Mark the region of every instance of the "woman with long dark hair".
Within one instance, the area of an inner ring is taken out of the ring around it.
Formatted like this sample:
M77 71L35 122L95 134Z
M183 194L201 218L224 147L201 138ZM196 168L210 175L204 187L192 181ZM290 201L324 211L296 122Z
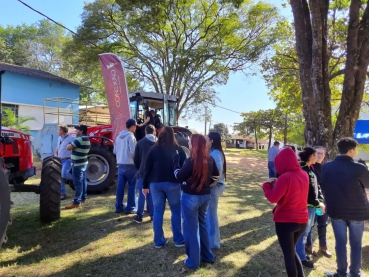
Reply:
M175 138L173 129L166 125L160 132L157 142L151 147L146 157L143 181L143 193L145 197L150 188L154 209L153 220L154 244L156 248L161 248L168 243L168 239L164 237L163 227L163 217L167 199L171 212L171 223L174 243L176 247L184 247L184 240L181 229L181 190L180 185L174 174L172 156L178 151L180 158L179 164L182 165L186 157L184 150L179 146Z
M309 187L307 200L308 218L308 222L305 231L302 235L297 243L296 247L296 251L299 256L302 263L304 267L310 268L314 268L314 263L307 258L305 250L306 243L308 235L309 234L314 223L315 216L316 212L316 208L320 208L324 214L325 210L325 206L322 200L324 199L321 192L315 173L312 168L312 165L316 163L317 159L316 149L309 147L305 147L299 154L301 162L300 165L302 169L308 174L309 178Z
M208 210L206 219L210 242L211 248L214 249L220 249L220 239L219 222L217 213L219 197L221 196L225 189L226 171L226 160L221 144L221 137L219 133L215 132L209 132L206 138L207 142L207 147L210 151L210 155L212 156L215 161L220 174L219 173L220 177L218 181L211 189L211 199Z
M195 269L199 268L201 260L210 263L214 263L214 255L211 249L209 238L206 226L206 215L209 204L211 200L211 184L217 181L219 177L219 172L216 164L214 160L209 154L206 144L206 140L204 136L197 134L191 136L190 146L190 157L185 160L182 169L179 164L179 154L173 155L174 173L177 179L182 185L182 204L183 228L187 258L184 262L187 267Z

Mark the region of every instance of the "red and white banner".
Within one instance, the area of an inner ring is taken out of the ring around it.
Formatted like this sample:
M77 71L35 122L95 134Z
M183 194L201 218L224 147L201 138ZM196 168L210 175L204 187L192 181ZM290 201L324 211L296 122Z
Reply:
M114 141L116 137L123 129L127 128L125 126L126 121L130 118L130 109L127 84L123 65L121 61L115 54L109 53L104 53L99 55L100 62L105 85L106 92L112 126L112 138Z

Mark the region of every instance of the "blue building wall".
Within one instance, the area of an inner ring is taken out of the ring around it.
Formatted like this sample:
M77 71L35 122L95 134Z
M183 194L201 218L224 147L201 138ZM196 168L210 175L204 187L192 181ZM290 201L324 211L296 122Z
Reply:
M65 103L60 102L59 107L62 108L73 109L73 114L78 115L79 105L79 86L77 85L58 82L47 79L34 77L26 75L14 73L6 71L2 78L2 102L8 102L29 105L36 105L41 107L44 105L44 99L57 97L73 99L74 100L61 100ZM45 105L49 107L58 107L58 102L47 101ZM72 122L77 125L79 121L78 116L73 116Z
M2 77L2 102L10 102L43 106L43 98L61 97L79 100L79 87L76 85L57 82L46 79L33 77L21 74L18 74L10 72L6 72ZM66 103L61 108L69 108ZM54 107L58 106L55 102Z

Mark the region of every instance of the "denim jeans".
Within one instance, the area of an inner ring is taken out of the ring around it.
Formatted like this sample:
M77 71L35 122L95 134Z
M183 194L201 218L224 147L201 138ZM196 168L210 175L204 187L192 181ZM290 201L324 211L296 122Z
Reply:
M210 243L210 247L213 248L220 249L220 237L219 224L217 212L218 208L218 201L220 196L221 196L225 189L225 184L219 183L217 185L211 188L211 200L209 204L208 210L206 218L206 223L208 230L209 237Z
M185 262L187 267L197 269L200 267L200 260L211 263L214 262L214 255L211 249L206 224L206 215L207 209L211 200L211 194L203 195L194 195L182 193L182 205L183 225L183 229L186 253L188 257Z
M269 177L270 178L276 177L276 172L275 168L274 161L268 161L268 165Z
M142 219L144 211L145 197L142 192L143 186L143 178L139 178L138 181L138 187L139 193L137 209L137 216ZM151 217L153 217L153 212L154 208L153 207L152 196L150 192L146 194L146 200L150 216Z
M66 194L65 183L65 179L69 179L70 180L72 179L72 175L70 174L71 164L71 159L66 159L61 161L62 163L62 167L61 178L62 176L61 183L61 194Z
M181 189L179 183L163 182L151 182L150 185L150 191L152 195L152 199L154 208L153 224L154 238L154 244L157 246L164 245L166 241L164 236L163 227L163 217L167 198L171 212L171 225L172 229L173 237L175 244L183 244L184 240L183 235L181 229Z
M116 205L115 203L116 212L123 212L123 206L124 192L127 181L129 186L128 188L127 205L125 208L125 212L131 212L135 210L136 206L136 180L137 170L134 165L118 165L118 183L116 191Z
M326 236L327 230L328 221L328 217L327 213L322 214L321 216L315 215L314 225L317 224L318 237L319 241L319 247L325 249L327 246L327 240ZM313 245L312 238L312 231L314 226L312 226L311 230L307 238L306 246L311 246Z
M360 270L362 263L362 239L365 226L365 221L353 221L336 219L332 219L332 225L335 238L336 242L336 247L335 245L337 260L337 272L339 276L346 276L347 268L348 264L347 259L347 252L346 248L347 242L347 228L349 231L349 241L351 250L350 253L350 258L351 264L349 268L350 274L351 277L357 277L361 274Z
M75 189L75 197L73 203L73 204L77 204L76 205L81 203L83 199L87 199L87 184L86 173L87 165L83 165L85 166L73 166L72 169L73 182Z
M312 227L314 222L316 209L315 207L308 207L308 219L307 226L305 231L302 235L298 241L296 245L296 251L301 261L305 261L307 258L306 259L305 248L306 244L308 235L311 230Z

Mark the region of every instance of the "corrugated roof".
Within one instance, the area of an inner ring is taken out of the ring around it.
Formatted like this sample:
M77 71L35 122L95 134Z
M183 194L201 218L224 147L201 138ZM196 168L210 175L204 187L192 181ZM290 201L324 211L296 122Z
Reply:
M0 62L0 70L8 71L14 73L40 78L46 79L57 82L68 84L72 84L77 86L81 86L79 84L61 77L52 74L45 71L34 69L24 67L6 63Z

